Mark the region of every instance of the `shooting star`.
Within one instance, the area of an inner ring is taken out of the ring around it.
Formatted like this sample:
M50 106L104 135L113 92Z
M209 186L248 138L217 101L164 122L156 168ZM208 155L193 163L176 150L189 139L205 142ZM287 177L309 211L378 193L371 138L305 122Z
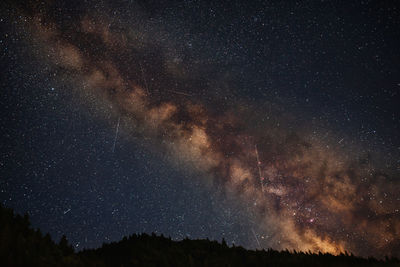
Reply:
M120 115L118 118L118 121L115 134L113 145L112 150L113 154L115 151L116 142L119 130L120 122Z
M178 91L171 90L167 90L165 91L171 92L177 94L188 96L193 96L193 95Z
M145 84L145 88L147 92L148 96L150 94L149 91L147 81L145 77L144 71L141 63L139 63L140 65L141 70L142 78L143 79Z
M71 211L70 207L69 209L63 212L64 214L64 215Z
M257 242L260 249L262 248L256 234L253 228L251 228L251 230L255 238L255 239Z
M263 193L264 191L264 186L263 182L264 178L262 177L261 164L259 157L258 148L257 150L257 145L255 145L255 150L257 162L257 164L259 175L260 182Z

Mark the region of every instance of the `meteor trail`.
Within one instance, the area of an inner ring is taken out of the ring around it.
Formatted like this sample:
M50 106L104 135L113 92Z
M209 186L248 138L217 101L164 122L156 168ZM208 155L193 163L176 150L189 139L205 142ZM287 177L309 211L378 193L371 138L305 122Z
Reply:
M257 241L259 247L261 250L261 246L256 234L253 228L251 228L251 230L254 236L256 241Z
M65 214L66 214L71 211L70 207L69 209L63 212Z
M140 65L142 75L142 79L144 80L146 90L148 95L150 94L148 88L147 81L145 77L143 68L141 63L139 63Z
M263 182L264 178L262 176L261 165L260 167L261 163L259 157L257 146L256 144L255 146L255 151L257 160L257 164L259 175L260 182L263 193L264 191L264 187Z
M165 91L171 92L177 94L188 96L192 96L193 95L189 94L183 92L171 90L167 90Z
M113 144L112 152L114 153L116 144L116 142L119 130L120 120L120 115L118 118L117 128L116 126L116 131Z

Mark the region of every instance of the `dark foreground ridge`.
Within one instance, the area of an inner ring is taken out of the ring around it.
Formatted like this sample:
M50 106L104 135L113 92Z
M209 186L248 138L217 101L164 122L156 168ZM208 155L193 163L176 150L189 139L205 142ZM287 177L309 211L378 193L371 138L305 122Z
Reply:
M143 234L126 237L121 241L103 245L101 248L88 250L76 253L63 235L58 244L53 242L49 234L43 235L40 230L35 230L30 227L28 216L14 215L13 211L0 205L0 266L400 266L400 261L396 258L379 260L373 258L365 259L346 254L335 256L328 254L314 254L310 253L268 250L257 251L247 250L241 247L230 247L224 242L220 243L208 240L191 240L173 241L169 238L161 236Z

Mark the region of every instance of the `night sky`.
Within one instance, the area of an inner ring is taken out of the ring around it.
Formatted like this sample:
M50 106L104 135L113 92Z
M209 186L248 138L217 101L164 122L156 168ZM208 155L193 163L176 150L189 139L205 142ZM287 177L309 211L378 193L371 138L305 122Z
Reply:
M154 232L179 240L185 238L207 238L255 249L265 248L306 250L339 253L346 250L362 256L400 255L400 40L400 8L392 1L235 1L226 4L195 1L7 1L0 4L1 108L0 200L5 206L30 215L33 226L50 233L56 241L64 233L76 249L99 247L104 242L116 241L131 233Z

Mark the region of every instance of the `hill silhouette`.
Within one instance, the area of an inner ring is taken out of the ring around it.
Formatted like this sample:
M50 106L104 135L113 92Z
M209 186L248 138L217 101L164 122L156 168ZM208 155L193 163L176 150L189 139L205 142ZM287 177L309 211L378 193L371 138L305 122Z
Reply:
M382 260L371 258L366 259L347 254L343 254L336 256L329 254L315 254L311 253L268 250L247 250L239 246L229 247L224 240L220 243L216 241L204 240L193 240L185 239L181 241L174 241L163 236L143 234L124 237L121 241L104 244L101 248L84 250L80 252L74 252L73 248L69 243L64 235L57 244L52 240L49 234L43 235L40 230L31 229L28 215L14 215L13 210L0 206L0 266L97 266L101 267L112 266L400 266L400 261L394 258Z

